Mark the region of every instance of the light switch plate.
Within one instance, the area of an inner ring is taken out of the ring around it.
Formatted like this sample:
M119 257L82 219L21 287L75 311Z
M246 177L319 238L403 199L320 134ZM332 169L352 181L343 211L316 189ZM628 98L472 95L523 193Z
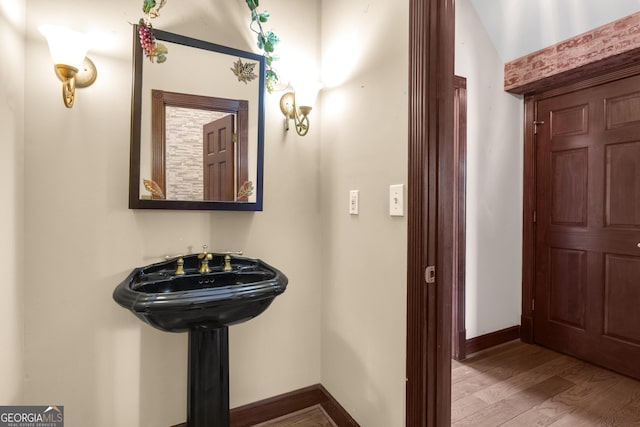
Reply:
M399 184L397 185L390 185L389 190L389 216L404 216L404 184Z
M350 194L349 205L349 213L352 215L358 215L359 213L359 190L351 190L349 196Z

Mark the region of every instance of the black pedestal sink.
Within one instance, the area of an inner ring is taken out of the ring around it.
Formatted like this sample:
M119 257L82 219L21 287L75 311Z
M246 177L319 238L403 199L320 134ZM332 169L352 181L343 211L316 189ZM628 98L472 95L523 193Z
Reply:
M288 281L284 274L260 260L212 253L208 272L200 272L202 261L198 255L194 254L134 269L130 275L116 287L112 296L116 302L153 327L164 331L189 333L187 426L192 427L229 427L228 326L249 320L265 311L276 296L285 291Z

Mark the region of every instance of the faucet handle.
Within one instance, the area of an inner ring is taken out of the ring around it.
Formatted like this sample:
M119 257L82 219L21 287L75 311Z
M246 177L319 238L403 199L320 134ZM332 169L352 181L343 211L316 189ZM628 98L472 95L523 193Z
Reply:
M198 258L202 260L210 260L213 258L212 254L208 253L208 245L203 245L202 248L203 248L203 252L202 253L198 255Z
M239 256L243 255L243 251L226 251L222 253L226 255L225 256L235 255Z
M224 264L223 271L228 272L228 271L232 271L231 260L231 255L241 255L244 253L241 251L226 251L228 252L224 252Z
M185 274L184 265L184 259L181 257L179 257L176 262L176 270L175 274L178 275L183 275Z
M199 270L198 268L199 273L204 274L205 274L210 272L210 268L208 264L209 261L213 259L213 255L212 254L207 252L208 247L207 245L203 245L203 253L202 253L198 255L198 259L201 260Z

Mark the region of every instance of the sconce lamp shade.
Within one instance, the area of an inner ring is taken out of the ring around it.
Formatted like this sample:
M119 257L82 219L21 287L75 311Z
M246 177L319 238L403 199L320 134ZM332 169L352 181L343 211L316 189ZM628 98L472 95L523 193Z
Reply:
M313 107L315 103L318 93L322 87L322 83L315 81L305 82L295 83L294 87L295 89L295 97L296 105L301 106Z
M73 106L75 99L75 91L76 87L86 87L90 85L95 81L97 74L95 66L86 56L90 46L85 35L75 31L62 27L56 26L45 25L38 27L40 31L47 40L52 60L55 66L55 73L62 82L62 95L65 106L69 108Z
M62 64L70 66L79 69L82 65L86 55L90 47L84 34L59 26L44 25L39 27L40 31L48 41L49 48L53 63L57 65Z

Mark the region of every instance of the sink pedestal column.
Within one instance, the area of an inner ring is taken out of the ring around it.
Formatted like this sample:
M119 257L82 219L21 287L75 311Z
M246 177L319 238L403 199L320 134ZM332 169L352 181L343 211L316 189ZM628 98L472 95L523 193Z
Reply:
M228 326L223 328L194 330L189 331L187 426L192 427L229 427L230 420L229 415L229 370L228 347Z

